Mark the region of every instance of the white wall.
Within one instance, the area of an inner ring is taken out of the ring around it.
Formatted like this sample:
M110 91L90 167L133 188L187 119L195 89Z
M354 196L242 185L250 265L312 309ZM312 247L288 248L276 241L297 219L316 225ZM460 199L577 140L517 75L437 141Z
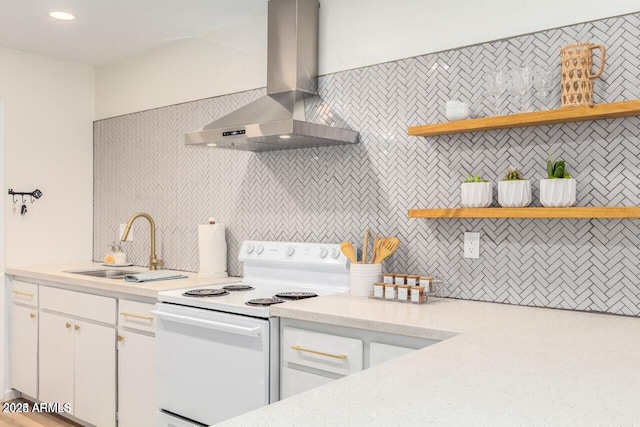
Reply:
M508 37L638 11L640 6L637 0L540 0L532 1L486 0L481 1L465 0L453 1L431 0L320 0L320 75ZM146 53L96 68L96 118L100 119L168 105L266 86L266 15L253 21L226 28L196 39L185 39L163 45Z
M2 189L5 218L5 265L9 267L54 262L90 260L92 253L92 213L93 205L92 146L92 126L95 104L95 75L93 67L52 59L0 47L0 95L5 101L5 180ZM16 205L15 215L11 198L7 193L7 187L18 191L30 191L39 188L44 195L33 203L27 200L28 213L24 216L20 215L21 200Z

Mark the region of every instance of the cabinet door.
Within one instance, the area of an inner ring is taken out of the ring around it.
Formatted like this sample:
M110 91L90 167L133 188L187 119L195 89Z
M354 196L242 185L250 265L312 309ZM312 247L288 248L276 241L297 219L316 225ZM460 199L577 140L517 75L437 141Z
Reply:
M116 365L115 332L113 328L76 320L74 324L75 344L75 416L84 421L102 427L113 427L116 423L115 417L116 409Z
M74 415L74 347L73 320L59 315L41 312L39 323L40 332L39 337L39 400L43 402L64 404L69 403L73 406L70 415Z
M11 320L10 345L11 387L33 398L37 398L38 365L37 358L38 322L38 316L37 309L22 306L12 303Z
M153 426L156 422L157 412L155 381L156 374L155 351L155 337L121 330L119 334L118 353L118 397L119 427Z

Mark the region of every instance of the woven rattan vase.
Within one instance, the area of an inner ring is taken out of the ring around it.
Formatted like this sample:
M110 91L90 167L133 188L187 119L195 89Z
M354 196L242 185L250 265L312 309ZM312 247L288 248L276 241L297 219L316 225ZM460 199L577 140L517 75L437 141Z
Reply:
M601 45L596 45L589 43L578 43L565 46L560 50L561 61L562 107L582 106L586 105L593 106L593 79L600 77L604 69L606 48ZM599 70L596 74L593 74L593 55L592 51L597 48L601 50L601 58Z

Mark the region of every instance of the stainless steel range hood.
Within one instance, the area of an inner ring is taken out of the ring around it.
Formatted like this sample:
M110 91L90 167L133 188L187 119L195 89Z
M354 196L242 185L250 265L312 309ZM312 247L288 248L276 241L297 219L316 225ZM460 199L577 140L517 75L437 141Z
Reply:
M204 145L219 148L252 151L268 151L319 146L352 144L358 142L358 133L345 127L343 121L317 96L318 51L319 0L268 0L268 36L267 95L207 125L202 130L185 134L186 145ZM315 119L311 121L307 116L310 111Z

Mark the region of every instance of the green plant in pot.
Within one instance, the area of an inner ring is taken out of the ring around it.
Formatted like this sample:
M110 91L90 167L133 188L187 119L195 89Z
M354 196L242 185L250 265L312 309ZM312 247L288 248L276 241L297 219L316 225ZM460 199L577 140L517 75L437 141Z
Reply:
M525 179L521 172L517 169L510 167L507 172L505 178L498 183L498 198L499 204L503 207L527 207L531 202L531 184L529 180Z
M542 205L546 207L564 207L573 206L576 202L576 180L572 178L566 169L566 165L564 161L560 160L554 162L551 153L549 153L546 164L547 179L540 180L540 200Z
M487 207L491 205L493 194L493 190L492 183L478 175L472 175L470 173L461 185L461 203L463 207L472 208Z

